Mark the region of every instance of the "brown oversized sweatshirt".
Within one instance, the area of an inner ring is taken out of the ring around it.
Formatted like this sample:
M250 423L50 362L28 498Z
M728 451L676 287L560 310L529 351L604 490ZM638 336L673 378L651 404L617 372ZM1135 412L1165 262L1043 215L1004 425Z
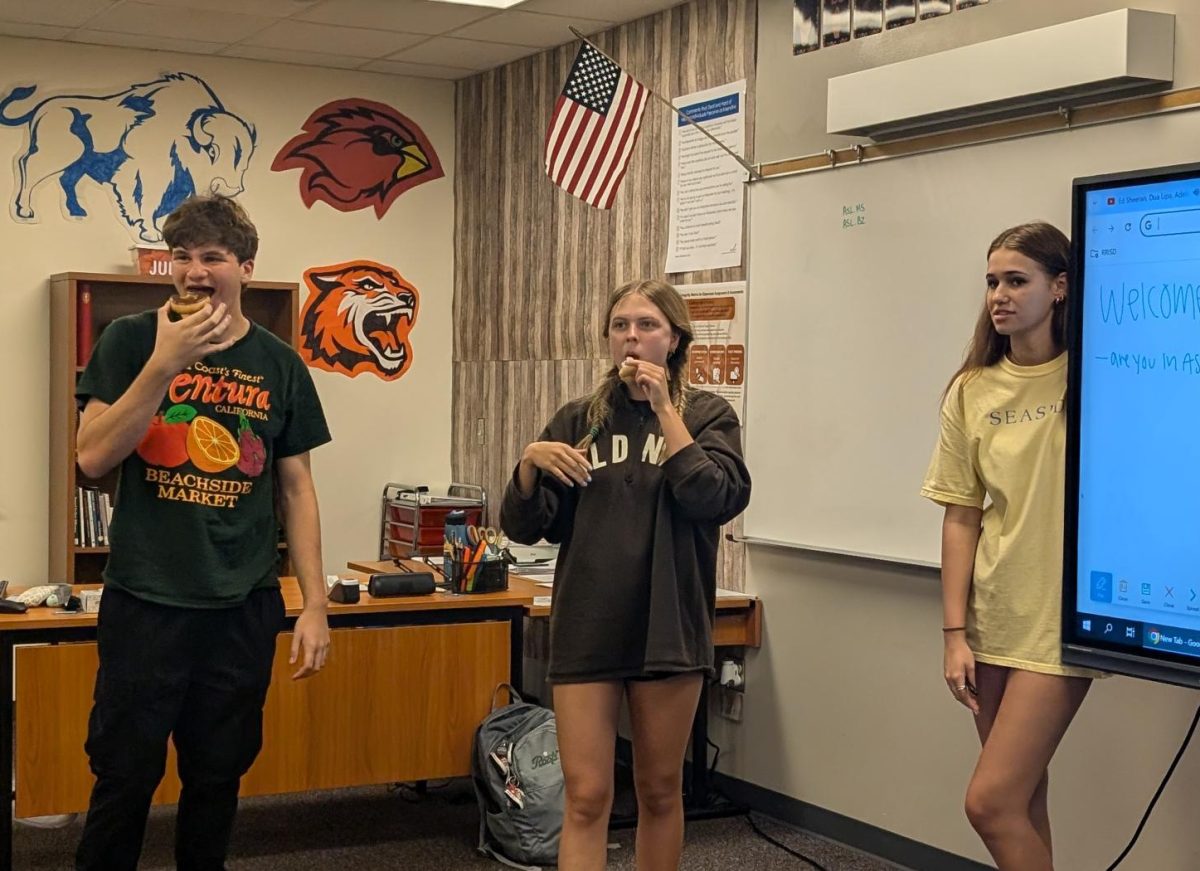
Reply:
M666 449L661 427L648 402L631 400L623 384L614 403L612 424L600 433L591 449L592 481L585 487L568 487L549 475L541 475L530 499L521 498L515 469L501 506L501 527L515 542L532 543L542 538L561 544L554 583L548 679L557 682L588 682L713 669L712 629L715 613L715 580L719 528L746 508L752 483L741 455L741 429L734 411L725 399L699 390L691 395L684 422L695 441L660 464ZM586 432L588 397L570 401L554 415L538 440L577 444Z

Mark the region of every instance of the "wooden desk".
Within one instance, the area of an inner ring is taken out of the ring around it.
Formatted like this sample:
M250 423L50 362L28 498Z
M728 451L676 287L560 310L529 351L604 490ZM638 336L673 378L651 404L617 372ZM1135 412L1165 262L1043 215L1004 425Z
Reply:
M740 646L757 648L761 646L762 628L761 602L754 596L740 595L735 597L719 597L716 601L716 619L714 625L714 647ZM531 618L544 618L550 615L550 605L532 605L533 597L549 595L551 588L537 585L537 578L526 577L509 572L509 592L529 597L530 603L525 613ZM395 571L395 565L390 561L364 560L352 560L346 564L351 571L369 574ZM470 598L481 597L492 594L465 594L457 598Z
M685 784L685 809L689 819L723 816L739 811L733 805L713 809L709 803L710 784L707 757L708 731L709 682L705 680L694 717L691 738L691 764ZM760 599L746 595L717 597L714 625L714 647L760 647L762 634L762 612ZM540 586L533 579L509 573L509 592L529 597L526 615L532 619L547 619L552 608L545 605L533 605L533 597L547 595L551 588ZM394 564L389 561L361 560L347 563L351 570L367 574L394 571ZM614 826L631 825L631 820L613 821ZM476 594L465 594L459 598L471 598Z
M494 689L501 681L521 685L524 615L533 598L521 588L499 593L457 597L439 592L429 596L373 599L364 593L358 605L329 604L329 619L333 640L330 657L322 672L304 681L291 681L291 631L283 632L277 641L273 679L264 710L264 747L242 782L241 795L256 795L469 775L473 731L489 710ZM0 805L0 871L11 871L12 818L86 810L93 780L83 748L96 669L95 614L63 614L42 606L21 614L0 614L0 783L11 783L15 765L16 787ZM294 577L281 581L290 629L303 602ZM156 803L177 801L179 786L170 758L168 772L155 796Z

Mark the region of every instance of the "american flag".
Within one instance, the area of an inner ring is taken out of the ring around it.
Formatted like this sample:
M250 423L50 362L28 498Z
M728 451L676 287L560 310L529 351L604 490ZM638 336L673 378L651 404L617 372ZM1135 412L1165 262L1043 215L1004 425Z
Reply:
M545 148L545 169L550 179L569 193L598 208L607 209L611 207L639 133L641 120L648 96L648 90L589 44L584 43L576 57L565 85L555 105L547 133Z

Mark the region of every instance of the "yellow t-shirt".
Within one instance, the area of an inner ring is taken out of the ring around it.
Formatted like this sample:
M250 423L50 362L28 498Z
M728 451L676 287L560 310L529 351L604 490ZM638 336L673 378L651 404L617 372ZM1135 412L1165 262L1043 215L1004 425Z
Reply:
M939 503L983 508L981 535L977 547L967 615L967 640L978 661L1041 673L1095 677L1097 672L1064 665L1061 660L1061 593L1066 420L1065 407L1067 357L1065 353L1044 364L1021 367L1004 358L998 363L963 375L953 384L942 407L940 434L920 494Z

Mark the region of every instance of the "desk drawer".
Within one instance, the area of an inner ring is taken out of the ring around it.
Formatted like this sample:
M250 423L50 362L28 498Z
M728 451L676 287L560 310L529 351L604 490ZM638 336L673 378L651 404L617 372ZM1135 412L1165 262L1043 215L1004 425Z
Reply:
M440 544L443 537L446 518L451 511L462 510L466 513L466 525L480 525L483 508L481 504L461 506L417 506L410 502L395 500L388 503L386 520L389 530L407 531L406 535L388 531L389 537L411 541L413 528L420 526L422 543L426 543L426 534L433 531L436 535L436 543Z
M743 646L756 648L761 646L761 611L756 600L745 608L718 610L714 627L714 646Z

